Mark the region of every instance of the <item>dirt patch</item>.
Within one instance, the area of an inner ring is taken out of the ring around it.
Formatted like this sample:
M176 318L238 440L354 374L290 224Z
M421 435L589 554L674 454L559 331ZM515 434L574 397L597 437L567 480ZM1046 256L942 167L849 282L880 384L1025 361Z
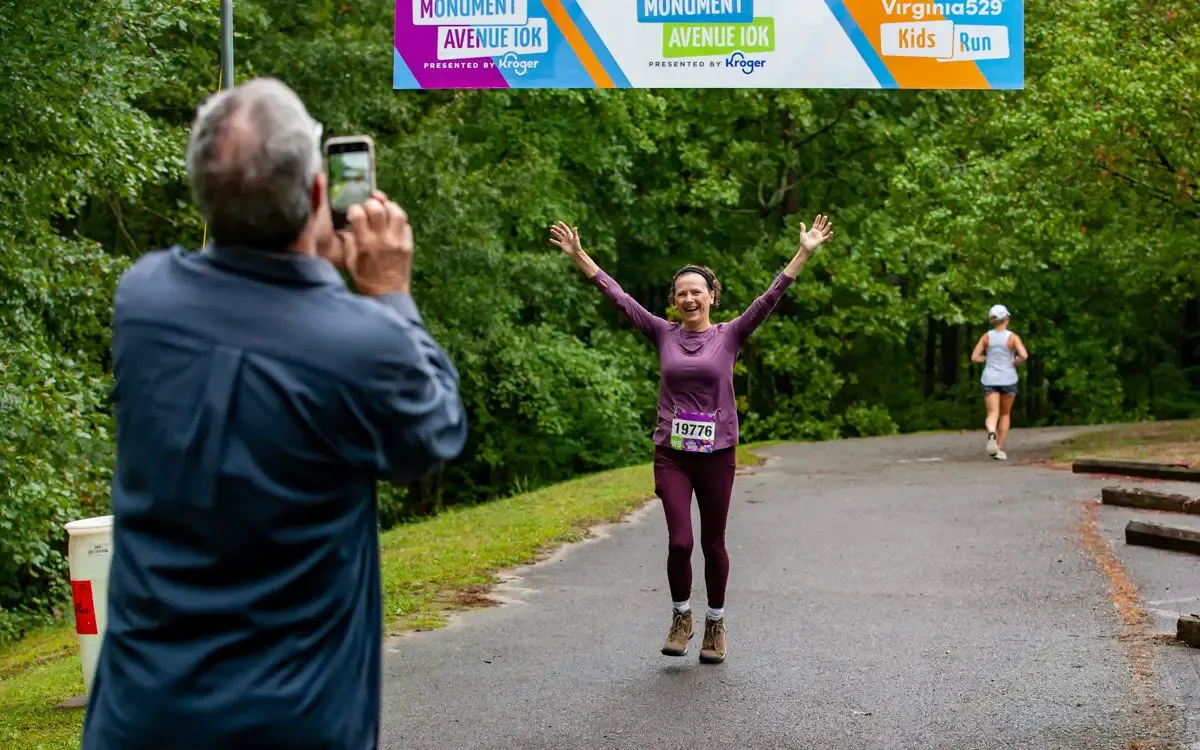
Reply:
M1163 640L1153 630L1138 590L1106 538L1100 530L1100 502L1093 500L1083 502L1083 519L1077 530L1081 545L1091 556L1098 570L1103 574L1109 585L1109 598L1118 612L1120 623L1119 640L1125 648L1130 673L1133 708L1143 719L1146 738L1128 741L1126 750L1171 750L1177 746L1171 740L1175 718L1170 708L1158 695L1158 648Z
M499 602L488 595L491 590L491 585L480 584L453 593L450 598L450 603L456 606L468 608L499 606Z
M1157 447L1152 453L1155 460L1174 463L1180 463L1194 469L1200 469L1200 451L1194 441L1188 443L1168 445Z

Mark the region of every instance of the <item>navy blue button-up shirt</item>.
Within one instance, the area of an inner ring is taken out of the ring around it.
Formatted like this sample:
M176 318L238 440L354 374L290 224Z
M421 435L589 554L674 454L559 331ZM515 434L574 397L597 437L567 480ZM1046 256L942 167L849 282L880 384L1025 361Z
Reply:
M118 451L113 488L114 538L106 634L86 718L84 750L364 749L377 747L380 702L382 617L376 479L413 480L462 451L466 423L453 365L424 329L410 296L366 298L351 294L332 265L319 258L213 246L190 255L178 249L148 254L126 273L116 295L113 336Z

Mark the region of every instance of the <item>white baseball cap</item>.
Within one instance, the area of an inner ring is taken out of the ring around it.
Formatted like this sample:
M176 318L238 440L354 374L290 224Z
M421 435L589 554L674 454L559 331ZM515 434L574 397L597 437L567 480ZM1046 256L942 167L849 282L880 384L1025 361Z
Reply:
M1010 312L1003 304L996 304L991 307L989 311L989 319L1000 320L1006 319L1010 317Z

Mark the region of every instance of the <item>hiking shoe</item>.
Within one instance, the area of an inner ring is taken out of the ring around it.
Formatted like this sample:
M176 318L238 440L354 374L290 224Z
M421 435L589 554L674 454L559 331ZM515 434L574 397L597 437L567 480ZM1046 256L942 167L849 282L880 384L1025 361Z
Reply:
M668 635L661 652L663 655L681 657L687 654L688 644L694 633L692 611L681 613L673 610L671 626Z
M995 460L1002 461L1007 461L1007 456L1005 452L1001 450L997 450L996 453L992 456Z
M700 662L710 664L719 664L725 660L727 651L726 632L724 619L712 620L706 618L705 632L700 653Z
M995 457L999 451L996 433L989 433L987 441L987 454L990 456Z

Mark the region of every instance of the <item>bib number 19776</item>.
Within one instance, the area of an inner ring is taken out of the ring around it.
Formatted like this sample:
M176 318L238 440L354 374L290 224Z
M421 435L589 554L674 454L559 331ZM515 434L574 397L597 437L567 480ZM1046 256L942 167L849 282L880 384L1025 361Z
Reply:
M671 440L671 448L688 452L697 452L708 453L713 451L716 437L716 421L713 415L699 413L683 412L678 414L672 423Z

